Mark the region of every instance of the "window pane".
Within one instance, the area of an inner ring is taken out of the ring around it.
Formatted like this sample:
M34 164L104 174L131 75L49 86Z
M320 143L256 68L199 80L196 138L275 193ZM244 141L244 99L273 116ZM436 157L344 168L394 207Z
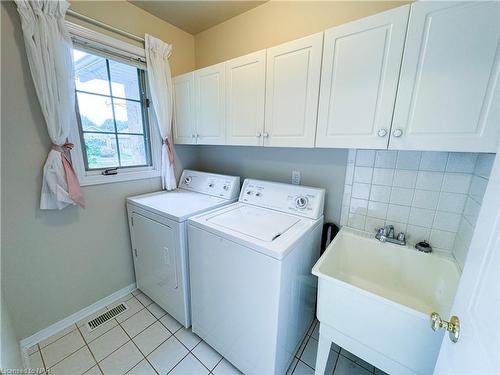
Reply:
M144 165L148 164L146 157L146 153L144 141L144 137L135 135L129 135L119 134L119 142L121 161L122 166L131 166Z
M142 112L141 103L132 101L128 101L120 99L114 99L114 107L116 120L117 130L118 132L129 133L137 133L142 134L144 131L142 119Z
M138 73L135 67L111 60L109 60L110 73L112 84L112 95L115 96L129 99L133 99L140 100L140 93L138 79Z
M115 130L112 109L112 101L110 97L105 97L97 95L81 93L77 93L78 102L78 106L80 114L81 125L83 131L99 131L114 132Z
M101 57L97 56L78 50L74 49L73 54L75 69L75 81L76 89L79 90L106 95L110 95L110 91L107 70L106 63L106 59Z
M118 167L119 165L115 135L84 133L84 139L89 169L94 169Z

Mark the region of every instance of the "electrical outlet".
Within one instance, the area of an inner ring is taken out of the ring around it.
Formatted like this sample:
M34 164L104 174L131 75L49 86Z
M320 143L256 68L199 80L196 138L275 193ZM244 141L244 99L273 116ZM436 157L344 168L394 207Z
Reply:
M301 184L300 183L301 175L300 171L296 170L293 170L292 173L292 184L297 185Z

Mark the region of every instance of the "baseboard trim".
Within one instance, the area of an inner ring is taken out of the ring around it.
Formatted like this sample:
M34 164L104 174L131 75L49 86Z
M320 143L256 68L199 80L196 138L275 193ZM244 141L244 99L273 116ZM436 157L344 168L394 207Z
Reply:
M23 360L26 355L28 348L48 338L54 334L60 331L103 308L130 293L136 289L136 284L133 283L90 305L71 315L28 337L21 340L20 343L21 351L23 355Z

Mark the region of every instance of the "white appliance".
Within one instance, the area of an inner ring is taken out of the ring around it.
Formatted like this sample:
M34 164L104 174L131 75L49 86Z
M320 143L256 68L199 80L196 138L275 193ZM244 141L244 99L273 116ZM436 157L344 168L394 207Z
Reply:
M192 314L192 330L246 374L284 374L290 364L304 334L313 319L317 285L311 270L319 255L325 193L323 189L247 179L243 185L238 202L189 219L188 235L189 247Z
M164 191L127 198L127 207L137 287L186 327L191 326L187 238L187 218L214 208L220 207L236 201L239 194L240 182L239 177L221 175L188 170L184 170L180 180L180 187L174 191Z

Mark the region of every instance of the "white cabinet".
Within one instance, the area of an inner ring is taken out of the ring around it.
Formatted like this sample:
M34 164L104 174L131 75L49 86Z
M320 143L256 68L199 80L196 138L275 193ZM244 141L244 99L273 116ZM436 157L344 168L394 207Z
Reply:
M266 99L264 145L269 146L298 147L314 147L321 66L323 32L280 45L267 50Z
M196 143L195 130L194 92L194 73L190 72L173 78L174 104L174 120L173 133L174 143L179 144L192 144Z
M423 1L412 4L407 36L392 127L392 134L389 147L393 149L414 149L460 151L496 152L500 131L500 90L499 86L500 62L500 2L474 2L470 3L430 2Z
M325 32L316 142L316 147L333 147L387 149L395 100L408 18L409 6L404 6L330 29Z
M226 138L227 144L236 145L262 145L264 125L265 83L266 51L263 50L230 60L225 63L226 96Z
M225 144L225 85L224 78L225 74L224 67L224 62L211 66L194 71L194 88L196 123L195 127L196 131L197 144Z

